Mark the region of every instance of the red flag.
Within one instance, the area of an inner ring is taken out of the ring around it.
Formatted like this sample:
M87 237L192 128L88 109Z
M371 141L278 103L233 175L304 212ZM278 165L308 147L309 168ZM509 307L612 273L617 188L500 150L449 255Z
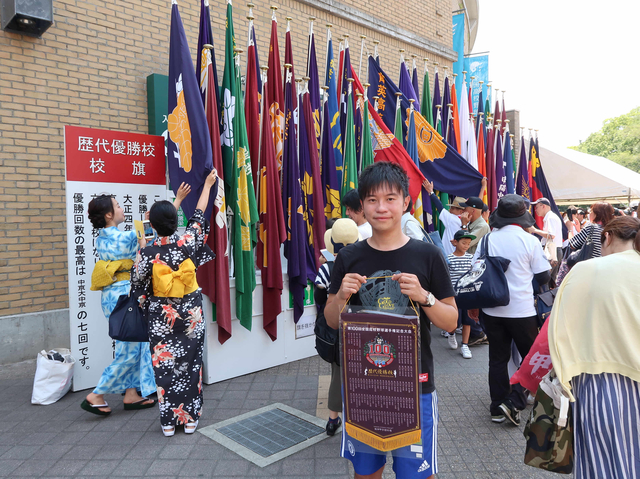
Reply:
M280 188L278 167L271 126L267 120L268 116L267 106L270 101L269 92L269 79L264 89L265 93L263 112L262 136L263 142L260 154L260 177L258 206L259 210L259 228L257 252L257 262L261 272L263 295L263 327L273 342L277 339L277 317L282 311L281 297L283 288L282 268L280 254L280 246L285 240L286 234Z
M466 155L466 151L463 155L460 134L459 108L458 107L457 97L455 85L455 82L452 82L451 91L451 101L453 105L453 109L452 114L454 130L456 142L456 146L459 154L461 154L464 158Z
M264 117L264 121L270 123L275 152L279 171L282 167L283 143L284 121L284 97L281 66L280 62L277 32L277 23L274 10L272 18L272 26L268 62L268 79L265 89L265 97L269 98L269 108L268 112Z
M337 91L337 101L339 106L340 106L339 110L341 111L341 107L342 83L342 74L344 66L344 54L343 43L344 42L340 41L339 48L339 67L337 71L339 72L338 78Z
M396 137L392 134L376 111L372 104L368 102L369 119L374 153L374 162L387 161L399 164L406 172L409 178L409 193L414 203L420 194L425 177ZM354 82L355 89L364 95L364 89L352 66L352 75Z
M227 245L227 230L223 164L221 149L221 138L219 130L218 108L215 93L217 88L213 71L210 50L203 49L203 54L209 57L205 59L207 68L202 72L202 76L207 76L206 81L200 84L206 84L205 109L212 149L213 167L217 170L218 180L214 186L215 196L211 219L211 230L206 242L215 254L215 259L201 266L197 272L197 280L203 291L209 298L213 304L213 314L218 326L218 340L222 344L231 337L232 328L231 323L229 268Z
M250 21L249 30L246 78L245 97L245 117L248 140L248 144L251 161L252 172L254 187L258 184L257 181L259 157L260 129L260 117L259 112L260 106L258 86L258 71L259 65L256 64L256 47L253 40L254 33L253 21Z

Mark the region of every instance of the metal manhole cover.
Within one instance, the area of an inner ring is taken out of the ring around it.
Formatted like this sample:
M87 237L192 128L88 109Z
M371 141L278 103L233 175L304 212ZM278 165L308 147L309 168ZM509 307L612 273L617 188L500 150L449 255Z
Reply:
M324 421L320 419L288 406L277 403L217 424L197 430L258 466L264 467L327 438Z

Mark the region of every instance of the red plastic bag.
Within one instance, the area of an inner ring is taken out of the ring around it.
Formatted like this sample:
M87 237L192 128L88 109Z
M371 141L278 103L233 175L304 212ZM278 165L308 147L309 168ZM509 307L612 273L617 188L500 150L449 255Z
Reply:
M522 362L520 367L510 380L511 385L519 383L528 390L535 396L539 384L542 379L552 368L548 337L548 318L543 325L535 341L526 357Z

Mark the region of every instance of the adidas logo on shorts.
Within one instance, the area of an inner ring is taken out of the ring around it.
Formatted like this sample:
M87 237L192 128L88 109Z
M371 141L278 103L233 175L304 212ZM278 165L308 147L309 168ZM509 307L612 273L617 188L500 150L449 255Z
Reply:
M428 462L425 460L420 467L417 472L423 472L427 470L430 466Z

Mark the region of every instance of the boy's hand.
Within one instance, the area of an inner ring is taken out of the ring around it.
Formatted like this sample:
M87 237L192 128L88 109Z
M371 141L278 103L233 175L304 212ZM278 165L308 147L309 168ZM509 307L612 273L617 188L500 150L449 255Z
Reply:
M145 212L144 218L145 220L149 220L150 212L151 211L146 211L148 212Z
M407 273L400 273L392 276L392 280L398 281L401 288L401 292L409 297L413 302L421 303L425 300L427 293L422 287L416 275Z
M186 196L190 193L191 189L190 185L184 182L182 182L176 194L176 199L182 202Z
M340 301L345 302L349 299L352 294L357 294L360 288L366 281L366 277L355 273L347 273L343 278L340 289L336 295Z

